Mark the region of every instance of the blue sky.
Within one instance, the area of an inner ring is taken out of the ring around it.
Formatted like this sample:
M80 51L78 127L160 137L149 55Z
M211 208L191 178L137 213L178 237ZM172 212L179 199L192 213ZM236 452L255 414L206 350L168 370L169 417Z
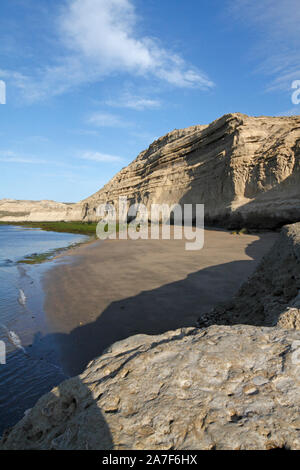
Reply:
M6 83L6 104L0 104L0 198L33 199L51 199L68 202L81 200L100 189L114 174L131 161L156 138L176 128L208 123L228 112L240 112L252 115L279 115L300 114L300 106L292 102L292 82L300 79L300 0L261 0L257 2L250 0L47 0L2 0L0 20L0 79Z

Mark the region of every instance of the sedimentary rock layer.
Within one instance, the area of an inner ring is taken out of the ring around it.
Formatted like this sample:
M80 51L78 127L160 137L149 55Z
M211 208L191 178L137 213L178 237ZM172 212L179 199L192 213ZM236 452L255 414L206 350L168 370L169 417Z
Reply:
M38 402L12 430L6 432L0 445L0 449L197 449L300 449L300 363L299 354L300 332L248 326L213 326L206 329L186 329L169 332L159 336L136 336L115 344L101 357L90 364L81 376L68 380L41 398Z
M77 204L67 205L45 201L33 203L24 201L0 201L0 220L6 221L25 220L29 221L72 220L98 221L97 209L99 204L112 203L117 206L120 196L126 196L130 203L143 202L147 207L151 219L151 204L205 204L205 214L207 223L229 226L241 226L271 228L300 220L300 116L284 117L251 117L238 113L226 115L208 125L198 125L171 132L155 141L129 165L114 176L102 189L92 196Z
M195 126L185 129L173 131L153 143L147 150L142 152L132 163L122 170L97 193L84 201L84 220L93 220L97 218L96 211L99 204L110 202L117 206L119 196L127 196L130 202L143 202L150 212L151 203L181 204L190 203L205 203L205 214L207 222L222 225L272 228L286 223L300 220L300 116L286 117L250 117L237 113L225 115L208 126Z
M80 205L55 202L53 201L34 201L3 199L0 202L0 222L25 222L60 221L66 220L71 221L77 221L82 219L82 209Z

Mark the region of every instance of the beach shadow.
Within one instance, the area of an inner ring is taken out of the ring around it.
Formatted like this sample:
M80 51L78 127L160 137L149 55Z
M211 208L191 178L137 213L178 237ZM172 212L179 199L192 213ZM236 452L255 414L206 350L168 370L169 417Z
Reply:
M94 322L75 328L67 335L59 333L53 334L59 349L64 370L71 376L81 373L90 361L102 354L111 344L137 334L157 335L173 329L195 326L198 318L219 303L231 300L240 286L254 270L266 250L264 243L260 239L251 243L246 250L247 255L253 259L231 262L206 268L190 274L185 279L167 284L152 290L144 291L137 295L119 301L113 302L102 312Z
M105 414L99 407L89 387L77 376L58 385L52 391L42 396L38 402L38 409L33 413L29 410L25 411L25 415L15 428L9 428L4 431L0 440L0 450L110 450L114 448L113 439L108 425L105 418ZM36 405L35 401L32 406Z
M245 280L246 274L250 275L266 251L261 238L247 246L246 253L252 259L232 262L206 268L190 274L186 278L120 301L112 302L99 316L94 322L73 329L69 334L55 333L42 337L38 332L35 336L32 346L26 350L31 358L39 359L39 354L43 354L42 360L47 362L49 358L45 354L50 345L58 349L60 358L57 362L62 364L65 372L70 376L76 376L84 370L90 361L100 356L111 344L136 334L155 335L183 327L194 327L200 315L221 301L230 300L236 291L238 284ZM99 399L79 377L73 377L70 381L64 382L39 400L39 408L43 416L41 420L32 419L29 413L17 427L17 435L4 432L2 444L13 450L15 442L23 442L26 449L96 449L109 450L114 448L113 438L105 417L105 413L99 406L96 399ZM61 373L58 372L55 385L62 381Z

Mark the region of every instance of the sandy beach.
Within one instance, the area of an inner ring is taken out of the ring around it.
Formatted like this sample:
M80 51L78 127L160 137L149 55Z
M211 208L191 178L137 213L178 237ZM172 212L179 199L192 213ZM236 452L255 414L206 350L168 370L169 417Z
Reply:
M89 362L101 354L103 350L115 342L136 334L157 334L173 329L195 325L197 318L203 313L208 311L219 302L229 300L241 285L255 269L262 258L270 249L278 235L270 232L253 235L234 235L222 230L205 230L205 240L204 249L197 251L185 251L185 240L115 240L97 241L71 250L59 257L44 277L44 287L46 292L45 309L50 331L58 345L64 370L71 376L80 373Z

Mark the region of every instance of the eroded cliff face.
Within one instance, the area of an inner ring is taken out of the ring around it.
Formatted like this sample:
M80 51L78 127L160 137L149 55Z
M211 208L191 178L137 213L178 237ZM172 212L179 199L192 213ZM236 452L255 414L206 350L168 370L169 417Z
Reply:
M65 221L77 221L82 219L82 207L78 204L73 204L59 203L52 201L27 201L6 199L2 199L0 202L0 222L41 222L48 221L46 222Z
M284 117L251 117L238 113L226 115L208 125L200 125L173 131L155 141L130 164L119 172L97 193L79 203L71 205L44 201L37 202L0 200L0 221L42 221L73 220L98 221L97 209L100 204L113 203L117 209L120 196L126 196L129 203L145 203L151 220L151 204L205 204L206 223L231 227L273 228L300 220L300 116Z
M286 223L300 220L300 116L286 117L250 117L238 113L226 115L207 126L195 126L181 130L176 130L157 140L145 151L140 154L130 165L122 170L98 192L84 201L84 220L97 220L96 210L99 204L111 203L117 206L119 196L127 196L130 203L143 202L147 207L149 212L152 203L180 204L191 203L205 204L206 222L221 225L273 228Z

